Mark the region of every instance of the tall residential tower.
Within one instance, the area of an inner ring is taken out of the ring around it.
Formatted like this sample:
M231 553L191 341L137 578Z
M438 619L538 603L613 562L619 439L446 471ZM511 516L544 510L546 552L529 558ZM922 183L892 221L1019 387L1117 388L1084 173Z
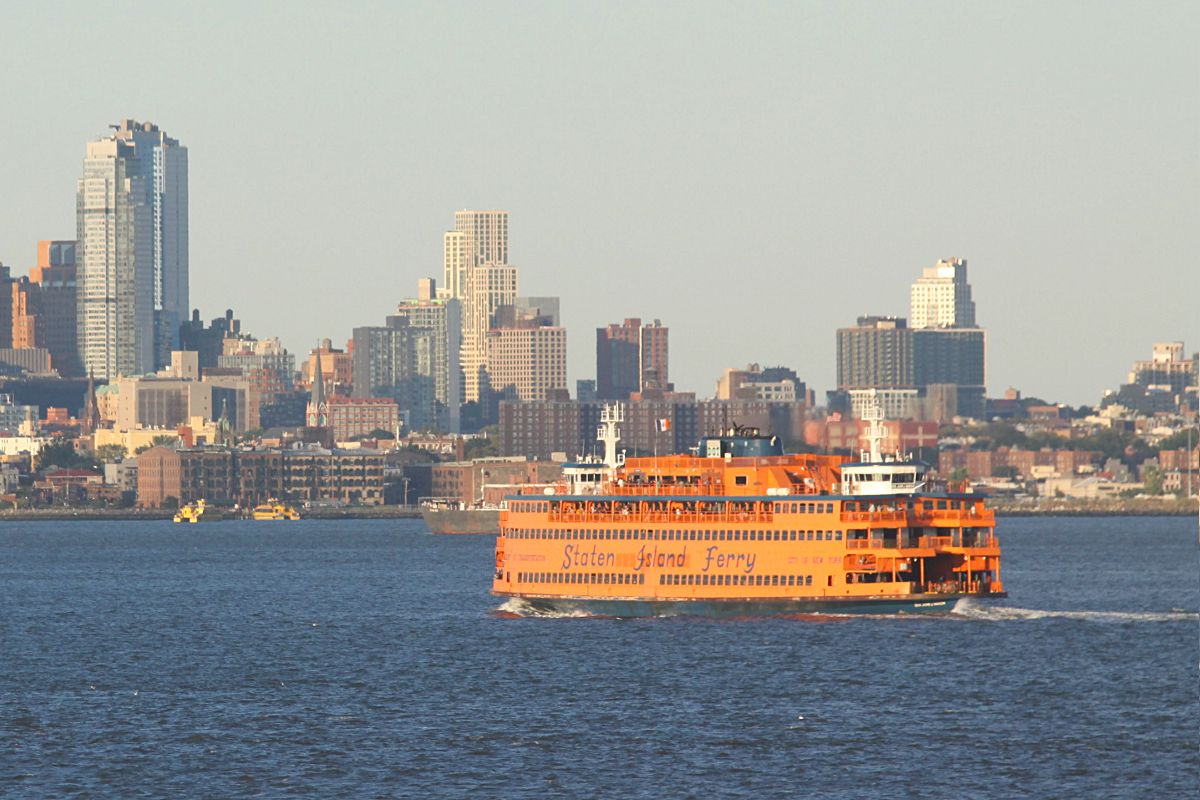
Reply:
M105 379L144 373L169 363L171 350L177 349L180 324L186 319L188 308L188 184L187 149L151 123L122 120L111 135L89 143L77 192L77 294L79 354L85 370Z

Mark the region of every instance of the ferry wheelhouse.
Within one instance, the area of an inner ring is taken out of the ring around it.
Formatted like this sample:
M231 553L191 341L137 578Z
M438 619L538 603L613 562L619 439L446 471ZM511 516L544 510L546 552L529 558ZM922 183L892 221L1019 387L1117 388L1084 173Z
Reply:
M963 597L1004 597L994 516L981 495L932 485L926 463L879 453L884 431L877 410L870 419L869 448L856 459L808 454L784 454L777 439L737 426L702 440L693 454L624 459L616 450L623 410L617 405L604 408L597 438L605 444L605 460L566 465L560 485L509 498L501 517L492 593L525 600L535 609L637 616L682 613L747 615L764 613L946 611Z

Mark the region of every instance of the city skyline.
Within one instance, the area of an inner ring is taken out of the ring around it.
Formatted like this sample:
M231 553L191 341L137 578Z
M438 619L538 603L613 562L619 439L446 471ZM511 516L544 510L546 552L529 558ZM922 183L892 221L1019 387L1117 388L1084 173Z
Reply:
M40 65L6 100L13 118L43 118L37 137L6 128L7 152L0 205L0 259L20 275L33 263L37 240L71 238L82 147L118 118L152 120L189 145L191 162L191 305L208 318L233 304L254 330L279 337L297 354L325 336L341 346L357 325L378 324L422 277L442 274L446 214L466 207L507 209L524 294L562 296L564 327L572 331L567 384L594 374L588 331L625 317L659 318L673 330L672 379L679 389L710 397L723 370L753 362L793 367L819 394L835 385L835 330L861 314L905 315L912 276L942 258L968 258L980 326L988 330L988 390L996 397L1009 385L1050 400L1093 404L1154 341L1200 342L1195 306L1200 288L1191 223L1198 212L1193 41L1197 12L1182 5L1128 25L1134 6L1117 4L1076 15L1067 8L983 8L962 16L943 4L908 9L803 7L763 15L710 12L681 20L661 7L595 12L517 9L505 29L520 39L535 24L561 34L543 57L580 61L560 74L513 54L455 61L491 33L485 19L468 21L447 54L419 41L447 12L371 13L353 8L336 21L303 6L287 30L272 30L269 13L240 11L215 24L179 11L179 22L210 47L183 47L181 31L148 42L162 74L121 82L136 66L113 63L114 78L76 103L69 88L107 26L154 23L96 16L58 40L34 34L45 18L33 8L10 13L15 46L0 57ZM323 53L322 25L358 30L359 38L334 36L326 56L265 66L247 52L199 70L198 52L255 35L289 52ZM309 146L347 132L357 151ZM464 111L484 102L490 125L470 127ZM409 25L400 48L381 46L402 20ZM376 144L360 133L369 129L403 135ZM429 114L451 86L466 95ZM345 56L344 71L324 74L329 62ZM686 58L696 49L713 52L704 64ZM356 271L353 281L329 281L345 268ZM488 71L475 85L465 76L486 64ZM635 79L653 67L653 89ZM404 115L377 100L404 101ZM954 42L955 48L917 47L924 42ZM733 43L760 40L753 53Z

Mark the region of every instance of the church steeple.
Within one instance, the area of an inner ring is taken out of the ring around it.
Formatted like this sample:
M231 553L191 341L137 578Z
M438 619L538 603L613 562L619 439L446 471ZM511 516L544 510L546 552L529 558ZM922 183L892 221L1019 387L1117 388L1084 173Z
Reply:
M328 426L328 402L326 398L321 360L321 346L319 342L316 352L316 359L311 392L306 414L306 422L308 428L323 428Z
M95 432L100 426L100 416L95 394L94 371L90 370L82 414L80 420L80 431L82 435L89 435Z

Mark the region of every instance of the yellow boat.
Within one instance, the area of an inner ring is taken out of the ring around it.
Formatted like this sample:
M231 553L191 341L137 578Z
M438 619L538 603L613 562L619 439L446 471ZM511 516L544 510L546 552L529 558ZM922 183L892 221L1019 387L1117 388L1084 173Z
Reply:
M202 521L207 509L205 501L201 499L191 503L186 504L179 509L173 517L173 522L178 523L196 523Z
M300 519L300 515L292 506L276 501L270 501L252 508L251 519L258 521L262 520L271 521L296 521Z

